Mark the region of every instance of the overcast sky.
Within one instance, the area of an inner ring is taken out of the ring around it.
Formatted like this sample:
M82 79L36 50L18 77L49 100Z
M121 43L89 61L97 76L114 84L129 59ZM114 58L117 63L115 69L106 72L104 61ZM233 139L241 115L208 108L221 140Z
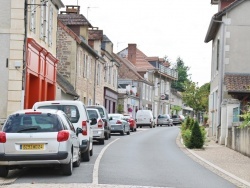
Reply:
M211 69L211 50L212 42L204 43L205 36L212 16L218 11L218 6L210 4L211 0L61 0L66 5L80 5L80 13L84 15L90 22L93 26L103 30L104 34L113 42L115 54L128 46L128 42L137 44L137 48L141 50L146 56L157 56L161 58L167 55L171 63L175 63L177 58L180 57L186 66L190 67L191 80L198 83L199 86L210 81Z

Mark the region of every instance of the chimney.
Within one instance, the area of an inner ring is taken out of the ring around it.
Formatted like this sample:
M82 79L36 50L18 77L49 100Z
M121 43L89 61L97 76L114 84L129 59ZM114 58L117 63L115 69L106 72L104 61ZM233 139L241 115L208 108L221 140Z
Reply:
M128 60L134 64L135 66L136 64L136 53L137 45L135 44L128 44Z
M235 1L236 0L220 0L219 3L218 10L221 11L222 10L229 5Z
M80 14L80 6L74 5L67 5L66 8L66 12L64 13L71 14Z

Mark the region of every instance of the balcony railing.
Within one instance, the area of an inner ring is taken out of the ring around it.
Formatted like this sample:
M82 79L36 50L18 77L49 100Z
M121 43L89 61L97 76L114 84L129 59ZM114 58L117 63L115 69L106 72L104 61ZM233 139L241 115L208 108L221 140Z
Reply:
M159 71L163 73L168 75L177 80L178 78L178 72L175 70L169 68L162 65L159 65Z

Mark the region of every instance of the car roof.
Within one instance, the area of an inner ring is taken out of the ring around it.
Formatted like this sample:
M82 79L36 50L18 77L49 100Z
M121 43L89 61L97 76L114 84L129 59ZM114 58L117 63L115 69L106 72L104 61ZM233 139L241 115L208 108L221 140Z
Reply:
M12 113L12 115L15 114L20 114L31 113L35 113L39 112L44 113L52 113L50 114L64 113L60 110L50 109L35 109L37 110L31 109L26 109L22 110L19 110Z

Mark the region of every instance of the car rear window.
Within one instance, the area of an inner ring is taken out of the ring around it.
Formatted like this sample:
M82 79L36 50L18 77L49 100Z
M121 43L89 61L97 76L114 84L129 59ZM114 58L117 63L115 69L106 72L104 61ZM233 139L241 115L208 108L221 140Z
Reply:
M92 119L96 118L97 120L98 116L97 112L98 111L94 110L87 109L88 114L90 119Z
M7 133L18 133L37 132L57 132L61 130L62 130L62 126L57 116L58 115L50 114L17 114L9 116L3 128L3 131Z
M80 117L78 108L76 107L78 106L72 105L46 105L42 106L39 106L38 109L55 109L64 111L64 112L69 118L69 119L72 123L76 123L78 122Z

